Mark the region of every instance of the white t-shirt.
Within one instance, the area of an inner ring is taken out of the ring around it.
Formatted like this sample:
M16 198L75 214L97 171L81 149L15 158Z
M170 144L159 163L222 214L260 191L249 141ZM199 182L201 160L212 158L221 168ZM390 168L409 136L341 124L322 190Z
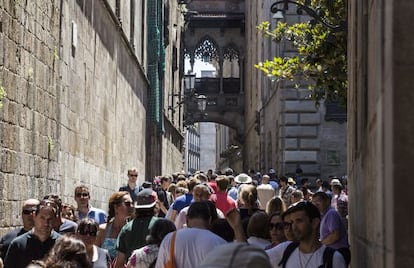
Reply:
M186 223L187 215L189 208L189 206L187 206L180 211L176 217L175 222L176 227L177 229L181 229L185 227L186 227ZM217 214L218 214L218 218L220 218L224 219L225 217L222 211L216 208Z
M269 184L262 184L256 187L257 190L258 198L261 204L261 208L264 209L266 209L266 205L270 199L272 199L275 195L275 191L273 187Z
M177 231L175 242L175 258L176 268L198 267L210 251L219 245L227 243L225 240L208 230L196 228L185 228ZM160 247L155 268L163 268L165 264L170 258L170 244L173 233L169 233L163 240Z
M286 263L286 268L293 268L302 267L313 268L317 268L323 264L323 254L326 247L324 244L319 249L312 253L303 253L299 251L299 246L294 250L288 259ZM280 244L270 249L266 250L266 252L269 256L272 267L276 268L283 267L278 265L282 259L284 251L291 242L292 241L288 241ZM346 262L340 253L336 251L333 257L333 268L347 268Z

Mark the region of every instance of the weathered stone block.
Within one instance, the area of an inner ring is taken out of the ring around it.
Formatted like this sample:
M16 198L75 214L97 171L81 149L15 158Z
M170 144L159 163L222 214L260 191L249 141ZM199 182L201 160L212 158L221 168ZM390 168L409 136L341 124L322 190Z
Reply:
M284 119L284 124L287 125L297 125L299 122L299 115L296 113L285 113L284 115L283 113Z
M300 167L303 171L304 174L308 174L317 175L321 173L321 165L319 164L301 164Z
M287 100L289 101L285 101L285 111L288 112L315 112L318 110L316 110L314 101L308 100L296 100L298 101L291 100Z
M16 137L18 136L18 128L14 125L7 124L3 124L4 129L3 130L1 142L3 148L15 151L18 149L18 141Z
M4 51L4 36L2 35L0 35L0 51ZM3 53L0 53L0 66L4 66L4 57Z
M18 154L17 152L17 161L18 165L17 167L19 171L19 174L26 175L28 175L30 172L30 155L26 153L19 152Z
M287 138L285 139L284 140L284 148L287 149L292 149L296 150L298 147L298 140L296 139Z
M298 96L298 94L297 89L293 88L286 88L288 89L283 89L281 92L281 98L285 100L297 100Z
M321 146L321 143L319 139L299 139L300 149L305 150L313 150L311 149L319 150Z
M286 126L288 127L284 127L285 132L285 137L316 137L317 135L317 127L315 126Z
M8 117L4 120L14 125L18 125L19 120L18 119L18 118L20 111L18 103L17 103L13 101L9 101L8 106Z
M321 114L319 113L303 113L299 115L299 118L300 124L305 125L319 125L321 122Z
M318 152L314 151L284 151L284 158L286 162L317 162L318 160Z
M1 161L0 165L1 169L2 172L9 173L14 173L16 170L16 152L6 149L2 149L0 152L1 154L1 158L0 156Z

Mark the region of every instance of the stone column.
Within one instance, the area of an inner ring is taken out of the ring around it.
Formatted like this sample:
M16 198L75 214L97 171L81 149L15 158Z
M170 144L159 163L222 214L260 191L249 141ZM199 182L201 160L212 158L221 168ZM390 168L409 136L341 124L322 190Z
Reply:
M414 267L414 245L411 233L414 216L414 212L411 208L414 181L411 177L414 158L414 113L412 81L414 70L414 37L410 34L412 25L410 21L414 10L414 1L386 1L374 0L372 1L349 1L349 26L348 71L349 81L348 104L348 154L350 238L352 255L352 267Z

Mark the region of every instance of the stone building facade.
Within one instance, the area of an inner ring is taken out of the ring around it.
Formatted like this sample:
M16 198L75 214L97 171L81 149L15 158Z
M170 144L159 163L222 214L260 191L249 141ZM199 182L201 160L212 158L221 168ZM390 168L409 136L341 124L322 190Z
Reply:
M301 81L301 87L297 88L294 82L286 81L272 81L266 77L254 65L266 59L271 59L276 56L287 57L296 53L292 46L287 42L276 43L265 37L257 31L256 27L263 21L270 21L273 29L277 22L270 11L270 6L275 1L250 1L246 7L246 47L248 47L246 58L246 71L244 76L246 88L244 168L265 172L272 168L276 169L279 175L295 175L296 169L300 168L303 172L302 177L307 177L312 180L318 177L325 179L332 175L341 176L346 175L346 125L345 110L341 121L329 121L326 107L323 103L317 109L314 101L309 99L309 94L305 81ZM305 21L309 20L309 17L296 15L296 8L291 8L286 13L283 20L290 23Z
M414 158L414 138L413 140L414 126L412 116L414 114L412 82L414 67L414 40L412 34L412 16L414 9L414 1L368 1L349 1L348 64L349 72L348 115L348 160L350 203L350 238L352 254L352 267L414 267L414 246L412 238L414 211L411 207L414 182L411 176Z
M93 206L107 209L108 196L125 183L127 169L134 166L138 169L140 181L144 180L150 171L146 170L148 133L147 119L150 88L147 72L147 1L117 1L113 0L79 1L0 1L0 82L7 94L0 112L0 235L9 228L20 224L20 208L22 201L28 198L40 198L51 192L60 194L65 202L74 204L73 195L75 185L84 184L90 188ZM180 126L182 120L179 115L168 114L168 95L161 102L162 118L169 121L161 134L159 154L163 163L157 163L165 172L182 168L181 135L170 135L170 133L181 133ZM180 49L181 24L172 20L168 25L172 46L166 46L166 60L171 61ZM177 69L165 71L170 92L179 91L181 86L177 62ZM179 14L177 3L168 9ZM174 17L179 21L181 17L174 13Z

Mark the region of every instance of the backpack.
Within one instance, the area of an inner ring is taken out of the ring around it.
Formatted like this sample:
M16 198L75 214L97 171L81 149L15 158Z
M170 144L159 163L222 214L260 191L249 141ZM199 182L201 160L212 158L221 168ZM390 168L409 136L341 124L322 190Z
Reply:
M333 256L335 252L335 249L328 247L326 247L323 253L323 264L318 268L332 268L333 264ZM291 242L284 251L283 254L282 258L278 265L283 267L284 268L286 267L287 260L288 260L290 256L293 252L299 245L299 242Z

